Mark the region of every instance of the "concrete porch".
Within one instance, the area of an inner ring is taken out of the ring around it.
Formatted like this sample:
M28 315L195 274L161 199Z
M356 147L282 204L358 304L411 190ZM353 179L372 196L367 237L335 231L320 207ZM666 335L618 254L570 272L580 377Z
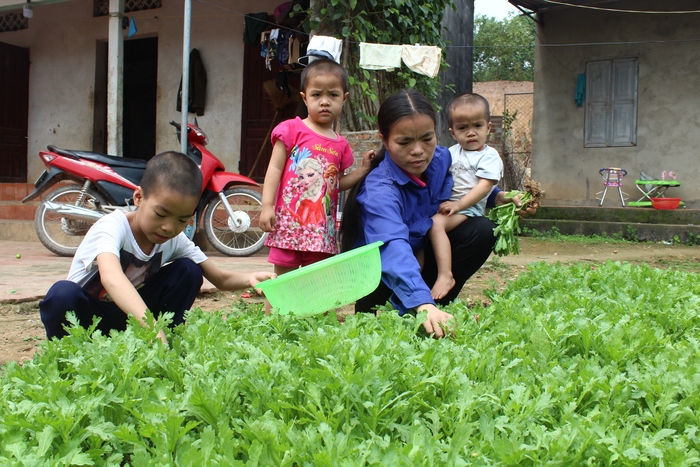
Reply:
M556 228L563 235L595 235L620 236L626 239L644 241L672 241L677 240L683 243L697 244L700 240L700 210L683 208L666 211L659 210L649 207L577 207L562 206L550 207L544 206L539 208L535 215L522 221L521 226L544 233Z

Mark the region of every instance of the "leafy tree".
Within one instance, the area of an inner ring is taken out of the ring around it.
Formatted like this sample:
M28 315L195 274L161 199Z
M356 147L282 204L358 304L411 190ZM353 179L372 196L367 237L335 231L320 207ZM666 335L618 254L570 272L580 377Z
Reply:
M502 80L523 81L534 81L535 23L525 16L510 16L502 21L482 15L477 15L474 22L474 67L473 76L475 82Z
M350 98L344 107L343 124L350 131L373 129L378 107L385 97L404 87L416 88L433 101L438 97L439 81L413 72L404 67L391 72L363 70L359 66L360 57L359 42L390 44L423 44L444 47L444 42L441 36L441 28L445 6L452 5L452 0L322 0L313 3L306 28L321 34L342 38L346 41L341 61L348 71L350 79Z

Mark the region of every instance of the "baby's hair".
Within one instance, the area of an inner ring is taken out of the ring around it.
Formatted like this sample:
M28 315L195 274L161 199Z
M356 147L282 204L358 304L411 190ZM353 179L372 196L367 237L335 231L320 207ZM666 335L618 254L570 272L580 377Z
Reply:
M189 157L179 152L167 151L156 155L149 161L139 184L144 196L147 197L156 192L163 189L177 193L183 196L191 196L199 198L202 191L202 174L196 163Z
M465 93L452 99L447 106L447 114L450 127L452 126L452 116L455 109L461 105L480 105L484 106L487 123L490 122L490 108L488 100L479 94L473 93Z
M413 89L402 89L385 99L381 105L378 114L378 128L384 140L388 140L392 128L402 119L420 115L426 115L436 124L436 116L434 108L430 101L421 93ZM357 196L365 181L366 175L348 192L343 211L343 222L341 226L341 251L347 251L355 247L356 240L361 236L360 213ZM386 157L386 148L383 146L371 162L371 170L377 167ZM381 199L375 201L381 204Z
M308 81L312 78L319 75L326 74L334 75L341 81L344 92L349 92L349 81L347 72L345 68L333 60L323 58L312 61L307 67L305 67L301 75L301 91L305 92Z

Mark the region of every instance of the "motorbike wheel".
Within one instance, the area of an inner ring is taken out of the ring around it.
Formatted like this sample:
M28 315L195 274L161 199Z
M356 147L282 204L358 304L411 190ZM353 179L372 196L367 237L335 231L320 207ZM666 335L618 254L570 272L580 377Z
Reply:
M238 219L234 220L230 218L220 198L216 198L209 203L204 216L204 227L207 238L215 249L228 256L250 256L263 248L267 234L258 226L262 207L262 195L254 190L242 188L231 188L223 192Z
M43 200L37 208L34 225L39 240L48 250L60 256L72 257L92 224L90 222L78 220L68 220L57 213L46 210L46 205ZM48 200L53 202L70 204L95 210L96 202L104 203L103 198L96 192L90 189L84 194L81 202L76 204L82 193L82 186L77 184L70 184L60 186L44 196L44 200Z

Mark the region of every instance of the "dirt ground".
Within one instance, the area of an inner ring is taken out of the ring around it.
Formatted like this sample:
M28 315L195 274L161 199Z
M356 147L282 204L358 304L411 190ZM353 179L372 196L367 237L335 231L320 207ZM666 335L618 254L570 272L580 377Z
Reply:
M462 295L469 305L485 301L484 289L502 289L510 280L527 271L526 264L539 261L569 263L582 261L593 264L605 261L609 259L637 263L645 262L655 267L664 268L678 268L689 272L700 273L700 249L696 246L683 246L655 243L583 242L575 242L547 239L521 238L521 255L498 258L492 257L475 276L468 281L463 290ZM38 343L45 339L44 329L38 313L38 300L18 303L0 303L0 366L9 361L22 362L31 359ZM193 306L208 311L225 309L240 300L248 302L261 302L259 298L245 298L245 294L225 292L201 293ZM350 312L351 307L346 307L341 312Z

